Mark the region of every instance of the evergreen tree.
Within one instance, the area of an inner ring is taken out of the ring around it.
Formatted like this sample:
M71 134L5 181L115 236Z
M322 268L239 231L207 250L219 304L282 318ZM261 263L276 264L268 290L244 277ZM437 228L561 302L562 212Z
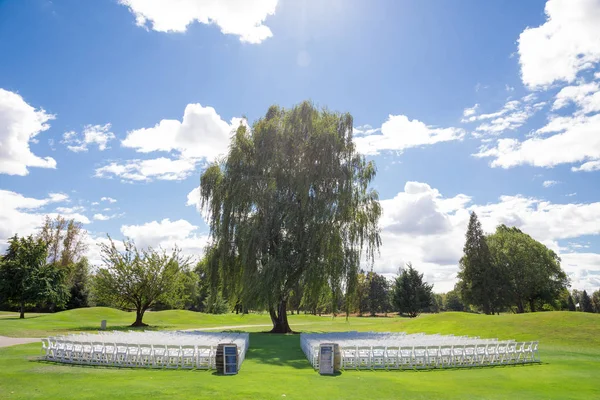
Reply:
M394 303L398 312L402 315L405 314L412 318L417 316L425 310L429 309L433 300L432 285L423 282L423 273L419 274L412 266L409 262L406 269L399 271L399 276L395 279L394 288Z
M69 283L70 289L70 298L66 305L66 309L72 309L84 307L88 307L89 266L87 258L83 257L73 265Z
M503 289L499 275L499 271L494 271L492 265L492 259L485 236L480 223L475 212L471 212L470 218L466 235L466 240L463 251L463 256L460 260L460 270L458 275L459 281L458 285L463 299L470 304L480 307L485 314L493 314L501 308L502 304L501 298Z
M576 311L576 308L575 303L571 294L569 294L568 299L568 311Z
M590 298L585 289L582 293L581 298L581 302L580 306L582 311L590 313L594 312L591 299Z
M387 313L390 307L389 302L389 283L384 276L371 271L367 277L369 288L368 297L369 309L371 316L375 316L376 313Z
M595 313L600 313L600 290L596 290L592 295L592 302L593 308Z

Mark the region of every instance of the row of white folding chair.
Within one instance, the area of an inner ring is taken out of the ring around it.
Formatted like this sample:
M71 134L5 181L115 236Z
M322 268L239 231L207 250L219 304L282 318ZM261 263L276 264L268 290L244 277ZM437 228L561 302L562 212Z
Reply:
M95 342L85 343L69 341L60 341L56 347L44 345L47 349L45 359L65 363L135 367L170 368L188 368L209 369L214 368L215 364L216 347L211 346L169 345L160 345L144 344L138 345L127 343L107 343Z
M136 345L136 344L141 343L160 345L191 345L208 346L212 345L215 346L222 342L217 340L190 342L192 341L176 341L178 340L170 341L166 340L160 341L161 340L151 341L144 341L122 340L123 337L107 337L90 336L88 337L72 336L58 339L58 341L79 342L87 343L92 342L109 343L124 343ZM245 343L239 340L236 340L238 346L245 346Z
M361 369L438 368L509 364L513 364L539 361L538 342L502 342L500 344L470 345L391 347L353 347L341 349L342 361L342 369Z

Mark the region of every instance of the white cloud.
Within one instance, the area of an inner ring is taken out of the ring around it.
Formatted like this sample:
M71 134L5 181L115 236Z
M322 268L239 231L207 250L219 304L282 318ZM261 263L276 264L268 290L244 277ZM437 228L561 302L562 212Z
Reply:
M169 219L164 219L160 221L154 221L139 225L123 225L120 232L126 237L133 239L138 247L145 247L150 246L154 248L161 247L166 249L170 249L175 245L181 248L183 253L197 258L203 254L209 237L206 234L198 233L198 227L183 219L172 221Z
M561 254L562 261L561 266L569 276L575 288L582 290L586 290L590 293L600 288L600 271L598 267L600 264L600 254L594 253L578 253L574 252Z
M383 213L381 221L383 243L380 258L375 261L375 271L391 275L405 262L411 261L435 287L436 292L451 290L455 282L470 211L476 211L486 232L493 232L498 224L516 226L556 251L563 257L563 265L569 260L576 260L565 269L572 277L574 287L579 288L589 285L585 279L580 279L580 271L595 271L600 274L600 263L593 264L581 259L579 253L572 253L572 250L559 248L557 241L587 235L600 235L600 226L596 222L600 217L600 202L584 204L555 204L539 199L520 196L503 196L496 202L483 205L472 204L472 198L462 193L448 198L442 196L438 190L424 183L407 182L403 191L391 199L382 200Z
M54 210L58 213L62 215L69 214L80 213L86 211L85 207L81 206L76 206L72 207L58 207Z
M492 113L482 114L476 115L476 109L465 109L465 112L463 112L463 116L469 118L463 118L461 122L465 123L501 117L509 112L517 110L519 108L520 102L519 100L509 100L499 111ZM469 111L468 115L464 115L467 110Z
M568 197L572 197L577 195L577 193L575 192L567 194L564 196Z
M576 104L579 109L576 114L579 115L583 115L600 111L600 84L594 82L589 83L582 83L578 85L563 87L557 95L553 104L552 109L557 110L565 107L571 103Z
M537 131L538 135L522 141L512 138L506 138L498 140L496 146L491 148L482 147L478 153L473 155L477 157L492 157L491 167L497 167L508 168L526 164L541 167L551 167L561 164L600 160L600 118L600 114L588 117L581 116L563 117L557 117L551 120L548 124ZM587 170L593 167L595 163L584 165L573 170ZM540 137L545 133L560 132L548 137Z
M545 180L542 185L546 188L553 186L561 182L554 180Z
M241 123L246 124L245 120L238 118L233 118L230 124L222 120L213 107L204 107L199 104L187 104L182 121L162 119L155 127L138 129L128 132L127 137L122 142L122 146L136 149L138 152L147 153L157 151L177 151L185 158L205 158L211 160L218 156L227 153L231 133L238 128Z
M186 206L193 206L195 207L197 211L201 212L200 197L200 187L197 187L188 193L187 198Z
M508 100L501 109L496 112L476 115L476 108L467 108L463 113L463 118L460 122L469 123L477 121L490 120L480 124L473 133L474 137L479 137L485 134L492 135L498 135L506 131L514 130L520 127L532 116L546 104L541 102L541 103L532 104L535 97L528 95L519 100Z
M587 162L583 164L578 167L573 167L572 170L574 172L578 172L583 171L588 172L600 170L600 160L595 160L597 161L593 161Z
M241 42L258 43L272 36L272 32L264 23L267 17L275 14L278 0L255 0L251 1L243 0L180 0L174 1L152 0L118 0L121 4L126 5L135 16L137 25L144 27L150 26L153 30L163 32L185 32L189 24L195 21L205 24L214 24L218 26L223 34L230 34L239 36Z
M591 67L600 60L600 4L599 0L550 0L546 3L545 10L547 20L542 26L525 29L520 35L518 49L520 60L522 80L525 85L532 89L543 88L560 81L573 82L580 71Z
M29 146L30 142L33 142L38 134L49 129L47 122L55 118L54 115L49 114L41 108L37 110L24 101L20 95L0 88L0 174L26 176L29 172L27 167L56 168L56 161L50 157L43 158L33 154Z
M474 106L469 108L465 108L463 112L463 117L470 117L475 115L479 106L479 104L475 104Z
M58 208L53 212L44 212L44 207L51 204L67 202L69 198L66 194L60 193L51 193L45 198L40 199L27 197L15 192L0 189L0 224L0 248L4 245L7 239L15 234L22 236L26 236L34 233L42 225L45 215L53 217L59 213L68 219L74 219L85 224L90 223L89 219L80 213L82 210L76 207L70 208Z
M116 199L109 197L103 197L99 200L101 201L105 201L111 203L116 203L117 201Z
M124 163L112 162L95 170L95 177L108 178L117 177L126 182L131 182L140 181L149 182L155 179L162 180L183 180L192 174L196 168L197 161L190 159L171 159L162 157L155 159L141 160L137 159L124 161Z
M67 148L71 151L76 152L88 152L88 145L93 144L97 144L98 150L102 151L106 150L108 142L116 138L114 133L109 130L112 124L108 123L104 125L88 125L84 126L84 130L82 131L82 135L78 135L76 131L69 131L64 133L63 136L62 144L67 144Z
M97 213L93 215L93 219L99 221L106 221L111 219L118 218L124 215L125 214L118 214L108 215L100 213Z
M370 135L372 134L380 131L380 128L374 128L370 125L366 124L366 125L355 127L353 129L353 135L355 136L366 135Z
M440 128L429 126L418 120L409 120L409 118L403 115L389 115L388 120L381 125L380 134L374 134L359 136L354 138L355 143L359 152L369 155L375 155L382 151L401 151L409 148L427 145L431 145L440 142L458 140L462 140L465 134L463 129L451 127L449 128Z

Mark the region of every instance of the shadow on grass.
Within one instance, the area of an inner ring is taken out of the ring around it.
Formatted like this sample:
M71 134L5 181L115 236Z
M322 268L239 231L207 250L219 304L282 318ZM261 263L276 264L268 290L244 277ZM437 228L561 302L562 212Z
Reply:
M16 317L12 316L8 316L4 317L5 316L0 316L0 319L5 320L22 320L24 321L41 317L43 315L27 316L27 314L25 318L21 318L17 316Z
M312 369L312 367L306 358L300 347L300 336L295 334L286 335L282 334L254 333L250 333L250 346L246 355L246 360L250 360L259 363L278 366L287 366L298 369Z
M107 326L106 331L155 331L168 330L173 327L171 326L164 325L154 326L134 327L130 325L116 325L112 326ZM92 331L99 331L101 330L99 326L83 326L81 327L77 327L69 329L71 331L89 332Z
M210 373L215 370L201 369L177 368L157 368L134 366L125 366L127 365L117 366L113 365L72 363L65 363L57 361L46 360L39 357L30 357L28 362L49 366L84 369L91 370L101 370L124 371L167 371L178 372L201 373Z

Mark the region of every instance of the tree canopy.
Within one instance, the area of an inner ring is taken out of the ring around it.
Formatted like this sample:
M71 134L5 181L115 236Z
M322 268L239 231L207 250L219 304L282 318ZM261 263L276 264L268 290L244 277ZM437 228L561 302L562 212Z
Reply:
M24 318L25 306L31 304L35 304L39 302L50 302L60 305L64 304L69 296L68 289L64 284L65 277L63 271L57 268L52 264L47 264L47 244L41 239L30 236L20 238L16 235L9 239L9 245L5 255L0 258L0 294L4 301L18 305L20 309L20 318Z
M144 313L155 304L159 302L166 304L176 304L185 298L183 291L187 277L183 272L189 269L188 259L182 257L178 248L173 249L170 254L163 250L157 250L150 248L138 250L133 242L128 240L123 242L123 252L118 249L110 237L109 244L101 244L101 254L104 265L99 268L94 278L94 295L100 301L127 310L132 309L136 311L136 319L132 326L145 326L143 319Z
M514 307L518 313L523 313L527 309L532 312L545 305L552 308L568 285L568 278L560 266L560 259L553 251L516 228L499 225L495 233L485 236L475 213L472 213L468 226L463 256L460 261L459 279L457 286L465 302L478 307L488 314Z
M411 317L416 317L423 311L429 308L434 300L432 291L433 286L423 281L423 274L414 269L411 263L408 263L406 268L402 269L395 281L394 286L393 300L396 307L400 314L405 314Z
M324 286L330 287L333 303L344 288L347 293L354 293L362 254L369 263L380 245L378 222L381 212L377 192L368 187L377 172L374 163L368 162L356 151L353 141L353 121L352 116L317 108L310 103L304 102L288 110L272 105L264 117L255 122L251 128L242 123L233 136L227 156L206 169L200 180L201 205L208 213L211 237L208 275L213 288L219 288L230 303L256 304L268 309L273 323L273 332L291 332L286 315L287 302L294 286L301 282L305 296L318 297Z
M504 305L511 307L516 307L518 313L523 313L527 305L530 311L536 311L536 303L541 302L551 303L560 296L561 291L569 284L567 276L560 266L560 258L551 250L541 243L535 240L515 227L510 228L504 225L499 225L494 234L488 236L487 240L492 257L493 267L500 278L500 285L503 289L502 293Z

